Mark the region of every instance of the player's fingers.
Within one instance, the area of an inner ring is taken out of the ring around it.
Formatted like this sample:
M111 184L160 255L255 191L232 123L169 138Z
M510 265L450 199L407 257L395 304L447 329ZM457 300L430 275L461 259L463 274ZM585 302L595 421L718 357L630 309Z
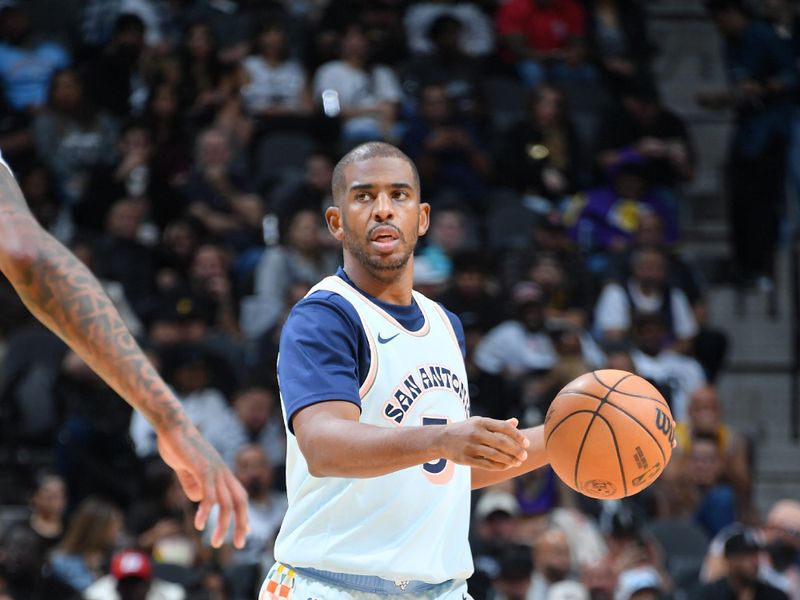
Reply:
M208 518L212 508L217 501L215 486L209 474L206 474L206 479L203 488L203 495L195 515L194 525L196 529L202 531L205 527Z
M229 485L235 517L234 546L240 549L244 547L247 535L249 532L249 516L247 508L247 494L243 487L239 482L232 474L228 474Z
M517 419L510 419L506 421L501 421L488 418L487 429L497 433L502 433L513 439L521 447L525 449L527 440L522 432L516 426Z
M522 444L524 448L528 448L530 444L530 440L526 437L522 433L519 429L519 420L516 418L511 418L506 420L506 423L510 424L514 428L515 432L519 434L522 438Z
M486 443L488 445L520 461L523 461L527 459L527 452L524 447L520 447L516 440L502 433L491 433Z
M496 462L490 459L483 457L473 457L470 462L470 466L480 468L487 470L496 471L502 471L506 470L510 468L510 466L506 464Z
M212 547L217 548L221 547L229 528L231 519L233 512L231 495L228 490L224 476L217 481L217 502L219 509L219 516L216 527L212 535L211 542Z
M179 482L187 497L194 502L199 502L202 497L202 489L199 483L195 477L191 472L182 469L178 469L176 472Z
M485 458L497 463L505 465L509 467L515 467L520 465L522 461L513 456L505 453L489 445L484 445L479 448L475 454L480 457Z

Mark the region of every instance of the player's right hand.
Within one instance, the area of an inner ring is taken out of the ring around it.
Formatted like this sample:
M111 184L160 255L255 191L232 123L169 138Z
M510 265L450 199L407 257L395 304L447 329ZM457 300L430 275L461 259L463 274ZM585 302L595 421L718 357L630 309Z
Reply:
M491 470L503 470L519 466L526 460L529 441L519 430L517 418L504 421L482 417L473 417L465 421L443 426L442 437L443 457L456 463Z

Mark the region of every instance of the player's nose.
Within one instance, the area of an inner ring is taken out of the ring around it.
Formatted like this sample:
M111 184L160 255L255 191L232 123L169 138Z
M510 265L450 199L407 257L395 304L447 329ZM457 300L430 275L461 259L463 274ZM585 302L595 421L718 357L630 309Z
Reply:
M373 215L377 220L384 221L394 217L394 209L392 201L387 192L379 192L373 205Z

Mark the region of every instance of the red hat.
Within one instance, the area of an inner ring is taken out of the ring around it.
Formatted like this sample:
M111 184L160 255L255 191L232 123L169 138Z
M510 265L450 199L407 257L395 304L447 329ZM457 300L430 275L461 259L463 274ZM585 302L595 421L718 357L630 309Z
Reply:
M149 556L144 552L133 550L126 550L118 553L112 558L110 571L112 576L118 580L130 577L138 578L148 580L152 580L152 568Z

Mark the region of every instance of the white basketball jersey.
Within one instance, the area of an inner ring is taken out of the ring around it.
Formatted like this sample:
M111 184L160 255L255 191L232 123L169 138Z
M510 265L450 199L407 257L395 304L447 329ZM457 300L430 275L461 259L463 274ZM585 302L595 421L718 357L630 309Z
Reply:
M433 583L469 577L473 570L468 538L471 479L470 468L441 459L374 478L312 477L294 436L287 432L287 487L289 507L275 545L275 559L293 567L307 567L340 573L376 576L393 581L418 580ZM329 276L310 291L332 290L350 302L360 317L371 350L370 370L360 390L361 422L387 428L419 426L461 421L468 419L469 403L467 379L462 355L449 318L437 304L415 291L413 295L426 320L417 332L408 331L390 315L337 276Z

